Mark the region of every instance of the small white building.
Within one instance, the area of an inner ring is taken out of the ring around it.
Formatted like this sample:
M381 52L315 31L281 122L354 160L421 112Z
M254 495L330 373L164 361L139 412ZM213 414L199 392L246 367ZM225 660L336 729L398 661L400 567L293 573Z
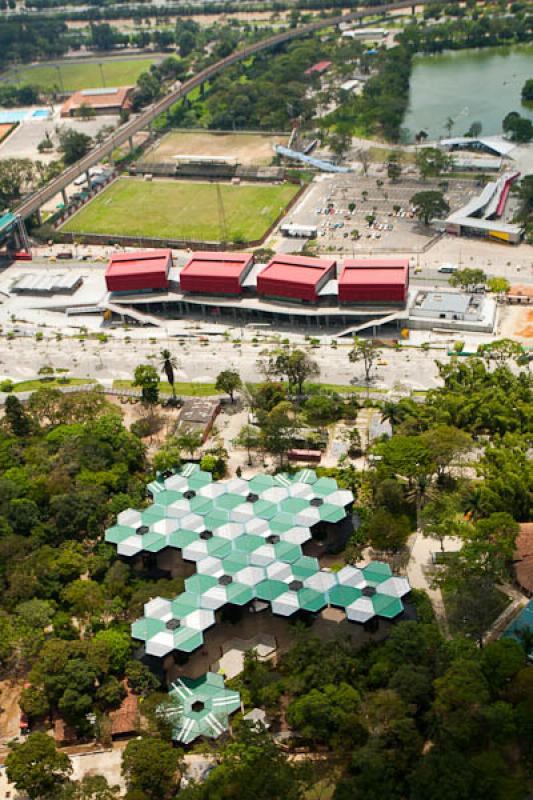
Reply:
M439 327L484 332L492 332L494 327L496 311L496 303L492 298L488 298L484 293L470 293L434 290L422 290L417 292L409 310L409 326L413 328L432 328Z
M342 33L342 38L361 39L370 39L372 40L381 39L387 36L388 32L385 28L378 28L360 27L362 28L357 28L346 30Z
M302 225L291 223L285 223L280 226L280 231L284 236L296 238L316 238L318 232L316 226L306 225Z

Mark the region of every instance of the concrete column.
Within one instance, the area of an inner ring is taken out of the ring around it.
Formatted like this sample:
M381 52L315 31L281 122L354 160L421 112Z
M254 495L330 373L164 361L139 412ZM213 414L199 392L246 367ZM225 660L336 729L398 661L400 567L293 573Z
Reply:
M133 151L134 148L133 143L133 139L131 135L128 139L128 143L129 145L130 151Z
M413 5L411 8L411 14L414 16L416 13L416 5Z
M65 207L68 203L68 198L65 187L61 191L63 202L65 205Z
M91 171L87 170L86 175L86 177L88 185L88 190L91 191L93 187L92 186L92 181L91 177L90 172Z
M39 227L40 226L42 225L42 219L41 210L39 207L35 212L35 213Z

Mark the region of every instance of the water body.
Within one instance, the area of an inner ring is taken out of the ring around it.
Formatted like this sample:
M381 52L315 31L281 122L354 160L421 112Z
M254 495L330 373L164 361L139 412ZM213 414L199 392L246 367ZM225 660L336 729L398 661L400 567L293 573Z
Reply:
M403 125L410 132L404 137L411 142L415 133L422 129L428 132L430 139L448 135L444 126L449 116L456 121L451 135L463 135L474 121L481 121L484 135L496 135L502 132L501 121L509 111L516 111L533 119L533 107L523 105L521 101L521 89L526 79L533 78L533 44L504 47L450 51L438 55L417 56L414 61L410 87L410 103Z

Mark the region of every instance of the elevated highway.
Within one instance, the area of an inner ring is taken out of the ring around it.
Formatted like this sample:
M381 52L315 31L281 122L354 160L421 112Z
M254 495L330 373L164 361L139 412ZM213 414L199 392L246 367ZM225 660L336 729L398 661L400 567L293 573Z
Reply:
M103 143L94 148L76 163L63 171L60 175L45 186L23 200L14 211L23 220L29 217L45 203L62 191L78 177L130 139L135 134L149 126L152 121L193 90L230 66L259 52L299 37L303 37L320 29L362 19L368 16L383 15L393 11L404 9L415 9L415 3L411 2L398 2L372 7L366 7L344 15L321 19L300 27L288 30L250 45L213 64L174 88L162 98L145 109L121 127Z

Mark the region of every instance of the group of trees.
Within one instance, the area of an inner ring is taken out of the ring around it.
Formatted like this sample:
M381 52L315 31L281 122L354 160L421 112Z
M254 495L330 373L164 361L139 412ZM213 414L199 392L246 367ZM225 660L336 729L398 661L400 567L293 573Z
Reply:
M259 769L238 787L245 797L303 797L313 783L329 790L335 800L375 800L377 794L392 800L486 800L521 799L527 791L527 767L531 752L530 736L532 717L533 684L531 670L526 667L525 651L515 641L503 640L479 650L471 641L461 638L443 639L425 604L416 599L420 621L398 623L390 632L386 642L357 649L346 639L325 643L302 629L292 649L274 666L249 655L236 683L247 703L265 707L275 721L284 715L291 729L301 736L299 743L326 749L327 757L318 763L293 760L293 773L280 763L275 772L290 782L276 791L271 770ZM254 753L268 753L271 745L266 731L238 736L238 741L222 751L223 766L215 770L201 787L184 791L184 797L205 800L218 797L238 797L231 788L235 783L237 764L227 762L227 749L243 752L239 764L244 765L244 746L252 735ZM274 789L267 795L269 783Z
M502 122L503 131L508 134L512 141L519 143L529 143L533 138L533 124L529 118L523 117L517 112L513 111L506 115Z
M68 29L65 21L59 19L47 18L16 20L6 17L0 20L0 68L4 68L11 63L29 62L45 58L60 57L65 54L68 49Z
M484 10L477 7L467 11L469 18L462 15L458 18L449 18L441 22L429 21L425 24L419 24L415 21L398 34L398 41L412 52L438 53L450 49L476 48L510 44L518 42L526 42L531 40L532 28L531 18L524 7L509 15L504 8L501 14L495 12L494 8Z
M55 389L44 388L34 393L24 408L15 396L8 397L0 432L0 671L4 674L29 675L29 686L24 691L20 703L31 720L51 719L58 713L82 735L91 732L87 712L96 713L98 726L124 696L122 681L128 674L131 687L155 686L151 674L136 662L131 666L131 640L123 622L135 607L138 614L145 598L153 591L153 585L118 562L114 550L102 544L102 532L123 508L142 505L146 478L144 448L139 438L124 428L119 411L95 392L66 395Z

